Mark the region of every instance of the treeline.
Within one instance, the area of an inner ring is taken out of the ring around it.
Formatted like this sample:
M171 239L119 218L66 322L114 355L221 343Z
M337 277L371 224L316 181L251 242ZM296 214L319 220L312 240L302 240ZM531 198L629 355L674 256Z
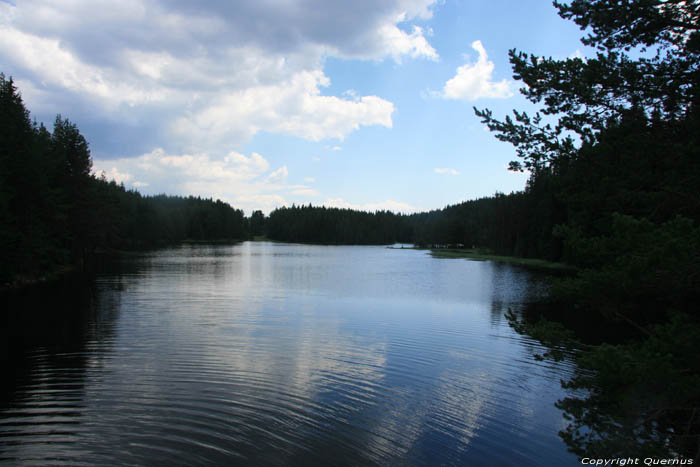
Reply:
M487 249L499 254L557 259L561 253L561 240L551 235L552 228L562 216L550 195L540 200L531 188L524 192L518 192L507 195L498 193L493 196L469 201L432 211L407 215L384 211L371 212L306 205L278 208L265 217L258 210L253 216L256 220L258 235L264 235L273 240L296 242L339 244L374 244L411 243L421 247L439 247L448 246Z
M0 74L0 283L40 278L65 269L86 269L100 251L146 248L187 240L245 239L248 234L248 222L243 213L220 201L190 197L147 196L91 174L92 163L88 144L76 125L58 115L50 132L44 125L33 122L13 81Z
M419 246L459 246L489 250L497 254L526 257L535 257L559 261L561 253L561 241L551 235L552 227L561 220L561 211L549 193L542 194L530 187L524 191L507 194L498 193L493 196L464 202L431 212L414 214L407 217L413 232L413 242Z
M347 209L293 205L292 207L285 207L274 210L264 221L264 226L262 230L268 238L276 240L294 242L336 244L388 244L396 242L412 242L412 236L405 216L386 211L371 213Z
M562 240L552 235L553 226L561 222L563 215L550 192L540 196L531 187L526 191L481 198L446 207L442 209L408 215L386 211L369 212L307 205L278 208L265 217L259 210L255 214L257 235L264 235L273 240L296 242L339 244L375 244L410 243L422 247L461 247L488 250L498 254L553 259L561 259Z
M229 204L222 201L190 196L186 197L164 195L144 196L134 190L127 190L121 185L103 178L92 178L94 185L95 205L102 210L96 217L92 235L97 237L89 246L96 248L119 250L129 250L151 248L188 241L222 241L243 240L248 238L248 222L242 210L232 208Z

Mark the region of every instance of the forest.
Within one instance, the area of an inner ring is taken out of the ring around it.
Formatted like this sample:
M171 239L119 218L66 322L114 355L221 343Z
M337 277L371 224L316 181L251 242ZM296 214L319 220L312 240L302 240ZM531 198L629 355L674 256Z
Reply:
M544 342L551 349L538 359L575 355L579 370L565 385L574 395L557 403L570 422L561 435L574 453L590 456L679 456L700 458L700 239L700 3L678 0L621 2L613 0L574 0L567 4L553 3L563 19L573 21L586 33L581 42L598 50L594 58L557 59L535 56L514 49L509 52L515 78L522 82L521 93L541 110L532 114L519 111L499 119L489 109L473 109L498 139L513 144L517 157L509 169L530 173L525 190L468 201L429 212L406 215L382 211L372 213L310 205L277 208L267 216L256 210L250 217L220 200L172 196L145 196L92 174L89 146L74 123L58 115L51 131L32 120L12 79L0 74L0 283L6 283L68 268L85 268L98 252L150 248L191 240L238 240L261 236L278 241L349 244L411 243L422 246L448 245L486 249L498 254L546 259L570 264L577 273L553 280L548 311L509 315L513 327ZM585 320L588 329L607 330L604 338L562 324Z
M12 79L0 74L0 244L0 284L15 284L53 277L66 271L90 271L97 255L129 250L152 248L184 241L240 240L247 238L248 224L242 212L219 200L161 195L148 197L91 173L92 163L88 144L75 124L58 115L51 131L32 120Z

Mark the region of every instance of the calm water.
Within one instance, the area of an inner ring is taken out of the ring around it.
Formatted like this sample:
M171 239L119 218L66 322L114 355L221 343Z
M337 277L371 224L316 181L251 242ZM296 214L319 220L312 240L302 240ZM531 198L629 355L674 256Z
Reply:
M133 465L314 465L579 465L557 436L565 421L552 403L565 395L558 382L572 371L568 365L537 362L531 357L538 345L512 332L503 316L508 307L517 308L543 292L541 278L513 266L453 259L436 259L421 251L358 246L321 246L250 242L232 246L187 246L150 253L125 260L121 273L101 275L87 297L73 298L61 310L58 301L35 315L26 310L12 320L9 374L0 399L0 458L8 464Z

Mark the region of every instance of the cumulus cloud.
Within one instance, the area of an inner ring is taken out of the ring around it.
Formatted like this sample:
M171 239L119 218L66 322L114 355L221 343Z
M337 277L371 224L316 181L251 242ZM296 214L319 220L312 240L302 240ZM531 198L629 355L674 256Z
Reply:
M109 180L113 180L120 184L130 182L133 178L132 174L127 173L123 173L119 171L117 167L112 166L109 168L100 170L98 173L99 176L103 176ZM143 186L141 182L136 181L139 185Z
M381 30L382 39L385 43L385 46L396 62L401 62L401 57L407 55L414 58L419 57L424 57L433 60L438 60L438 54L428 42L424 36L421 28L414 25L412 33L406 33L394 25L386 25Z
M446 82L442 94L443 98L454 99L476 100L482 98L506 98L513 95L510 82L505 79L497 82L493 80L492 76L494 68L494 63L488 59L486 51L481 42L478 40L472 43L472 48L479 53L478 60L474 63L467 63L457 69L457 74L452 78Z
M352 2L329 2L325 0L289 0L284 2L211 0L203 3L180 0L69 1L25 0L18 2L0 2L0 61L6 74L13 76L34 116L49 123L58 112L76 122L90 142L96 169L107 177L149 193L193 194L223 199L238 207L265 210L321 194L307 185L288 185L288 166L280 164L273 168L261 154L244 155L239 153L256 133L268 132L325 142L327 150L340 151L338 143L364 126L392 127L394 104L378 95L361 95L355 90L328 96L330 80L323 71L326 57L372 60L435 60L439 57L429 41L430 35L416 23L430 18L437 0L359 0ZM395 209L411 208L397 203Z
M221 159L215 159L204 153L196 154L168 154L161 147L137 157L109 160L94 160L93 170L99 175L103 174L107 177L152 194L163 192L208 197L225 201L248 212L259 208L267 212L288 202L284 194L303 195L311 195L309 186L287 186L288 168L284 165L274 170L270 170L270 164L262 155L255 153L248 156L235 152L231 152Z
M393 58L437 59L437 54L415 21L430 18L435 0L403 0L339 2L320 0L294 0L278 2L212 0L202 4L181 0L126 0L122 2L95 2L91 0L76 0L62 4L47 0L28 0L14 4L0 2L0 54L5 74L11 74L22 86L23 97L35 114L52 115L58 110L78 121L89 120L93 151L109 157L139 155L160 146L172 152L194 152L223 153L240 147L259 131L287 134L315 141L331 138L340 140L366 124L391 127L394 104L378 96L352 94L337 96L321 95L330 82L323 72L324 58L330 56L377 60ZM135 136L126 143L112 134Z
M260 130L297 136L313 141L329 138L343 139L347 134L363 125L380 125L391 128L394 108L392 103L376 96L365 96L357 100L347 100L332 96L321 96L320 86L327 86L330 82L321 71L305 72L295 74L289 79L273 85L251 87L244 90L222 94L196 112L180 117L173 122L172 129L174 133L187 136L189 147L195 147L202 141L224 142L234 134L244 141Z
M130 80L121 80L118 73L110 73L110 69L102 69L84 62L74 54L64 48L58 38L37 36L25 33L4 23L0 28L0 51L5 60L13 62L16 66L37 72L44 71L39 85L43 88L52 87L61 88L69 92L80 93L86 98L100 100L110 108L123 103L130 105L155 101L161 101L168 97L168 89L161 87L137 86Z
M140 188L143 192L153 194L164 192L220 199L248 213L258 209L268 213L276 208L294 203L303 204L316 201L322 193L306 184L288 184L289 169L284 165L272 171L267 159L256 152L248 156L235 152L230 153L220 160L214 159L205 154L169 154L160 147L153 151L136 157L111 160L95 160L93 168L96 174L101 175L130 187ZM329 198L321 204L330 207L345 208L373 212L383 210L405 213L419 212L420 208L406 203L389 199L381 202L359 204L349 202L341 198ZM304 183L312 183L316 180L306 176Z
M459 175L459 173L456 169L450 168L435 168L434 171L435 173L445 175Z
M269 175L267 176L266 181L270 183L285 183L288 175L288 170L286 166L282 166L282 167L274 171Z

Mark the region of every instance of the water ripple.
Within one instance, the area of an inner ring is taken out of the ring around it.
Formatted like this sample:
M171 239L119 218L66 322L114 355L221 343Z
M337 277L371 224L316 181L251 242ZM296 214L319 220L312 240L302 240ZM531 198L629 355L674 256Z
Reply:
M246 242L239 246L190 247L160 251L129 259L125 273L102 275L75 337L46 334L53 340L24 348L16 376L0 408L0 462L27 465L203 465L241 463L259 465L465 465L578 465L555 434L565 423L552 403L565 395L557 382L573 370L571 362L536 362L531 355L541 350L536 342L511 332L500 310L518 306L541 289L540 280L524 271L485 263L439 260L419 252L369 247L320 247Z

